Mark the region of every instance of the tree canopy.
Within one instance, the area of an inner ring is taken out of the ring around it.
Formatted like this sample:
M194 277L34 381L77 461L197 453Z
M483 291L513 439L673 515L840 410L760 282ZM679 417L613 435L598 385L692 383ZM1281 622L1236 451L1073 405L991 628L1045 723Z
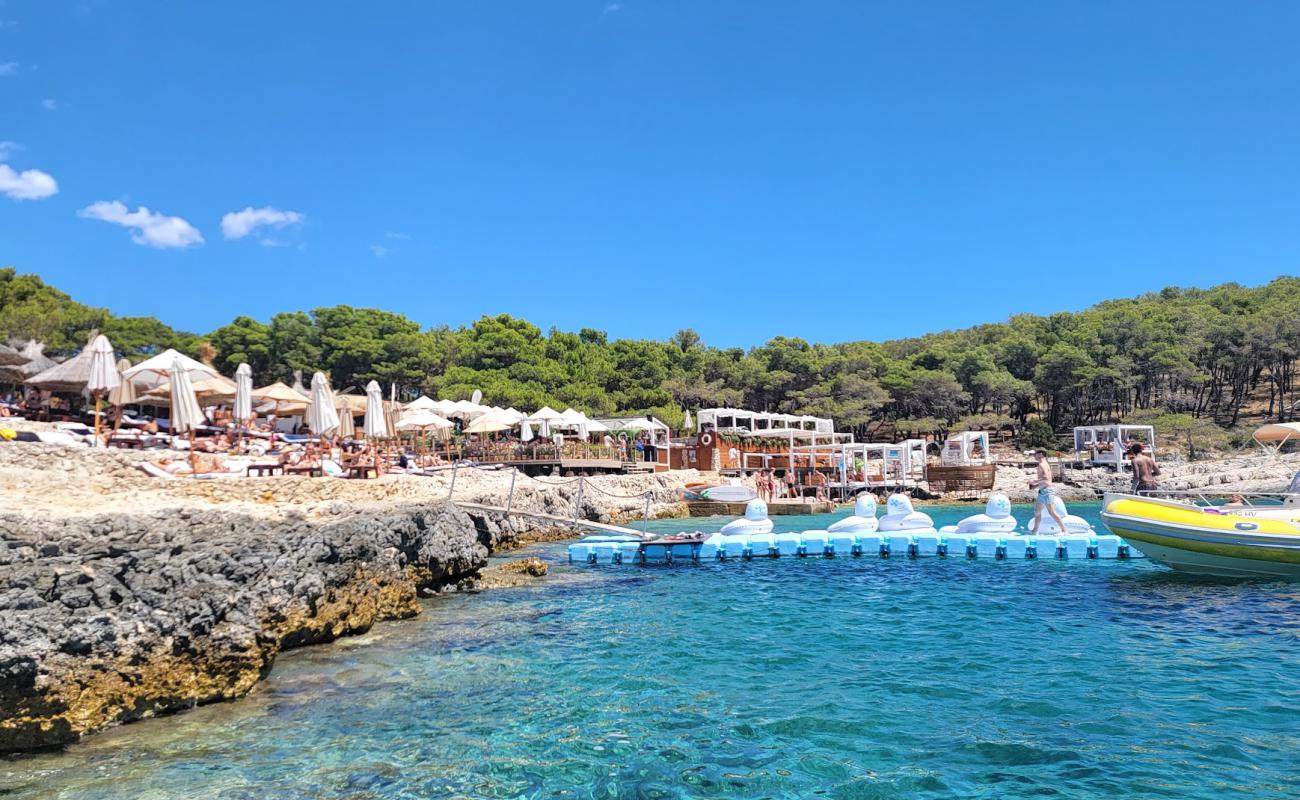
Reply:
M362 386L372 378L408 397L423 392L458 400L480 388L490 403L527 409L571 405L599 415L650 411L673 423L684 409L718 405L829 416L865 437L881 430L940 433L976 420L1007 419L1021 425L1033 415L1058 429L1140 415L1176 415L1185 429L1204 432L1203 421L1230 427L1246 412L1280 420L1294 418L1296 361L1300 356L1300 278L1282 277L1254 289L1231 283L1208 289L1171 288L1134 298L1106 301L1079 313L1013 316L1009 321L885 342L857 341L826 345L781 335L749 350L710 348L693 329L681 330L665 341L611 339L601 330L549 331L508 315L484 316L466 327L425 327L397 313L342 305L281 313L264 322L243 315L205 336L174 330L153 317L120 317L79 303L35 276L0 268L0 337L43 339L51 351L74 352L95 328L106 333L123 355L137 360L168 346L195 355L205 341L217 349L216 364L226 375L247 361L259 382L291 379L293 370L329 372L336 387Z

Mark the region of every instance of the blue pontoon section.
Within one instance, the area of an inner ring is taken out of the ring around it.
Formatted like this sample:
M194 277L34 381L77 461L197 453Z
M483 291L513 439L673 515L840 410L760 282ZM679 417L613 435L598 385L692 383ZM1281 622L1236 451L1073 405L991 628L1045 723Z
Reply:
M770 558L936 558L1021 561L1032 560L1056 560L1079 561L1143 558L1142 553L1116 536L1108 534L1017 535L936 533L929 532L849 534L813 531L730 535L715 534L696 541L640 541L632 537L603 536L589 537L568 547L569 562L583 564L658 564L737 561Z

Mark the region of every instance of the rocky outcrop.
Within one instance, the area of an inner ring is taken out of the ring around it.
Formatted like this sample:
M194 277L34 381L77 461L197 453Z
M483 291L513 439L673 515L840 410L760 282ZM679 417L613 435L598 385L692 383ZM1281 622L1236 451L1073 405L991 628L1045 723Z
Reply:
M64 743L111 724L244 694L269 670L278 651L365 631L377 621L418 614L417 594L473 586L489 552L482 539L491 521L476 520L445 504L390 505L379 511L338 507L257 515L225 508L185 506L134 514L122 512L67 517L11 513L0 516L0 750L21 750Z

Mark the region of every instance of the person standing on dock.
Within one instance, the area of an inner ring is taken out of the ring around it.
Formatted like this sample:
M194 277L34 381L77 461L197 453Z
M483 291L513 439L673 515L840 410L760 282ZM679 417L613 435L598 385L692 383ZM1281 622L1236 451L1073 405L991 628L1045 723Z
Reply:
M1036 468L1037 472L1035 480L1030 483L1030 489L1037 489L1037 494L1035 502L1035 515L1033 523L1030 529L1030 533L1037 533L1044 508L1045 508L1058 525L1058 530L1065 531L1066 526L1064 521L1054 506L1053 502L1057 494L1052 482L1052 470L1046 450L1039 450L1035 453L1037 461Z
M1155 477L1161 473L1153 457L1144 452L1143 445L1139 442L1134 442L1129 446L1128 451L1132 464L1134 481L1134 493L1141 495L1149 494L1158 490L1158 483Z

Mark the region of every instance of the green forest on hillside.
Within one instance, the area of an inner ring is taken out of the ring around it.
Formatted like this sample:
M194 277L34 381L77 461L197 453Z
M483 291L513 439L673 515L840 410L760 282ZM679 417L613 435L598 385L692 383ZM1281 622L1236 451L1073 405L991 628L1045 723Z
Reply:
M207 335L176 331L153 317L121 317L79 303L34 275L0 269L0 337L44 340L51 352L79 350L92 329L102 330L125 356L137 360L168 346L198 356L202 348L227 375L246 360L260 384L291 377L293 371L327 370L336 387L360 386L373 378L411 397L420 392L459 400L481 388L488 403L525 409L574 406L592 413L651 412L676 425L685 407L729 406L830 416L864 437L886 433L941 433L958 426L991 426L1040 418L1056 429L1123 418L1161 418L1176 427L1233 426L1248 412L1283 421L1292 417L1296 362L1300 355L1300 277L1282 277L1256 289L1229 283L1209 289L1178 289L1104 302L1079 313L1019 314L1004 322L886 342L858 341L824 345L782 335L750 350L710 348L692 329L681 330L666 341L612 339L600 330L548 331L507 315L485 316L469 326L426 328L399 314L344 305L281 313L264 322L241 316Z

